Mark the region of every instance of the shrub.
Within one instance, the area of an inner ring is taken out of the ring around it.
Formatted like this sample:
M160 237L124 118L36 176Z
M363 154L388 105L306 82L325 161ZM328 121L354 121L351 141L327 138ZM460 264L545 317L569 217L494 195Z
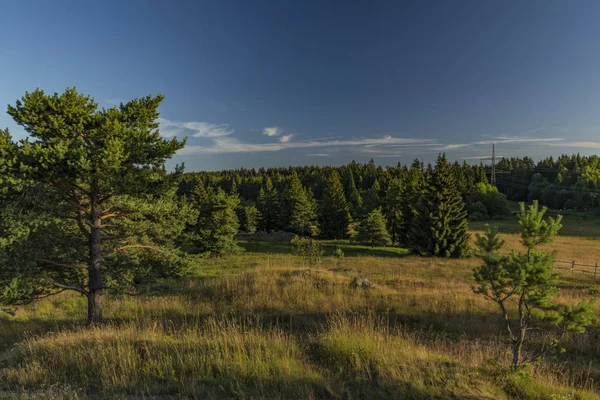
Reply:
M489 219L489 215L485 206L482 202L478 201L468 205L469 219L473 221L480 221Z
M319 242L311 238L303 238L296 235L291 241L291 243L294 247L294 252L299 255L303 257L304 261L311 265L317 265L321 264L322 257L324 253L323 245Z

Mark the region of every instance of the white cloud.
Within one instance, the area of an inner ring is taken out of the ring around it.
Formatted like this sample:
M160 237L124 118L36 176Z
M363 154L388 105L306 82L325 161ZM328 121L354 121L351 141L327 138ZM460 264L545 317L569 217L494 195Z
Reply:
M466 147L481 145L503 144L516 143L542 143L563 141L563 138L543 138L521 137L499 136L494 139L460 144L448 144L434 149L440 151L453 150Z
M551 144L551 146L571 147L592 148L600 148L600 142L562 142L564 143L556 144Z
M161 136L166 137L183 136L181 137L189 136L210 138L214 138L227 136L233 133L235 129L230 129L228 124L217 124L206 122L183 122L173 121L163 118L159 118L160 130Z
M343 146L348 147L357 146L361 147L372 146L382 146L383 152L388 152L384 150L384 147L390 145L399 146L404 145L413 147L418 145L429 146L436 142L435 139L398 138L390 136L382 138L370 138L339 140L330 140L314 139L310 141L294 142L254 143L245 143L231 137L222 137L214 138L211 146L205 146L191 145L186 147L178 152L179 155L199 155L220 154L250 152L272 152L290 149L307 148L338 147Z
M474 156L464 157L460 157L460 159L467 160L480 160L484 161L487 160L491 160L492 157L488 154L484 154L486 155ZM506 157L501 155L497 155L495 156L497 160L504 158Z
M265 127L263 130L263 134L270 137L279 135L282 133L282 129L279 127Z
M466 147L476 144L474 143L470 143L466 144L452 144L444 145L440 147L435 148L434 150L439 151L454 150L460 148Z
M306 156L315 157L327 157L330 155L326 153L313 153L311 154L306 154Z
M284 135L280 137L279 142L283 143L287 143L291 141L291 139L293 136L293 134L288 134L290 135Z

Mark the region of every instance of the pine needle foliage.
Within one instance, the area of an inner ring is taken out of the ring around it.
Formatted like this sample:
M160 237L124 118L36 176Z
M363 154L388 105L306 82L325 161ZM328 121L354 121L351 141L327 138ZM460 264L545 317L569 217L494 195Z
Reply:
M470 235L468 231L467 213L465 205L457 186L457 180L451 166L447 161L445 154L439 154L435 167L428 173L424 191L419 202L416 206L416 214L413 219L409 233L409 244L416 254L453 258L460 258L468 256L470 252L469 245Z
M562 226L561 217L545 219L546 207L540 208L536 201L526 209L524 202L520 204L519 223L522 227L521 242L527 249L523 252L512 251L507 257L499 253L505 242L498 237L497 230L487 225L485 236L477 234L476 255L484 261L482 265L474 269L474 284L473 291L496 303L500 310L505 331L508 335L512 349L512 357L511 366L515 368L536 360L559 348L560 341L570 332L581 333L596 319L590 301L583 301L576 305L562 305L554 304L553 299L558 293L557 282L558 275L552 272L557 252L543 252L538 249L539 245L551 243ZM524 355L524 348L536 338L542 339L542 346Z
M133 100L108 109L99 109L93 98L68 87L64 93L49 95L38 89L25 95L8 109L8 113L30 136L16 143L5 130L0 136L0 173L0 238L0 287L8 288L0 292L0 303L23 304L67 290L75 291L86 297L88 302L88 323L93 324L102 322L102 291L138 292L142 285L182 271L183 265L173 242L195 215L176 194L178 178L183 171L178 168L175 174L167 174L164 163L185 145L184 141L160 137L157 110L164 96L149 96Z
M357 238L359 242L367 244L372 247L379 246L387 246L393 243L386 228L386 222L380 208L377 208L369 213L365 219L359 224Z
M349 226L351 222L350 209L345 197L343 187L340 180L339 174L335 171L333 171L326 182L321 206L319 222L321 234L324 238L331 239L347 239L348 235Z

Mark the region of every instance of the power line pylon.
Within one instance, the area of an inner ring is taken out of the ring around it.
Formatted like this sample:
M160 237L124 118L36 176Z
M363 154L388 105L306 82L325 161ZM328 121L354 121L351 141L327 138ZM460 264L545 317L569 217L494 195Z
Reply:
M496 179L495 160L495 143L493 143L492 152L491 174L491 184L494 186L496 186Z

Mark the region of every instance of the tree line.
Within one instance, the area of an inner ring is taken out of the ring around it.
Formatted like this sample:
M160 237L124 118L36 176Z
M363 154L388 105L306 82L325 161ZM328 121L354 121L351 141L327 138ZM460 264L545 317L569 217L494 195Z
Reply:
M518 158L505 158L498 161L497 188L511 200L531 202L535 200L549 208L573 210L582 210L600 207L600 160L597 155L585 156L575 154L573 155L562 155L555 159L550 156L536 163L530 157Z
M467 219L485 219L508 215L506 197L488 183L484 166L455 163L449 163L445 155L440 153L435 164L426 165L416 159L409 165L390 167L376 166L373 160L365 164L354 162L341 167L317 166L258 169L244 169L213 172L198 172L185 174L179 186L179 195L193 199L195 191L207 189L239 200L235 207L240 230L251 233L258 231L272 232L282 230L304 236L312 236L328 239L348 239L352 237L361 242L372 245L407 245L420 254L449 255L461 255L462 251L447 250L450 244L438 245L435 232L430 229L441 218L444 222L443 231L454 237L461 236L459 232L466 231ZM441 242L450 242L450 238L440 238Z

